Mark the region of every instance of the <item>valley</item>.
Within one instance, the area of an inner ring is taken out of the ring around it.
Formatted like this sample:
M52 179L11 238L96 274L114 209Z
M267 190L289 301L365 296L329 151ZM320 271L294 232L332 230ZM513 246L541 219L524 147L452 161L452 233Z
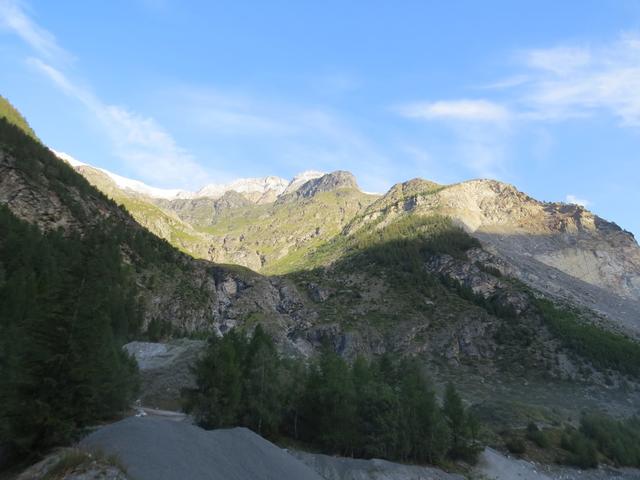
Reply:
M0 204L4 229L0 232L0 294L3 301L3 400L17 412L30 411L24 396L36 401L42 346L65 361L50 382L83 391L83 354L108 344L95 360L98 373L117 358L119 369L127 370L120 346L134 341L167 355L160 368L137 363L143 391L121 387L122 398L113 399L109 419L136 395L147 408L182 409L182 388L195 385L191 368L207 349L206 338L225 338L230 332L251 335L260 326L273 340L279 358L311 364L327 349L348 366L361 359L373 362L388 356L396 361L416 360L426 377L433 398L441 399L448 384L456 385L466 407L483 425L482 444L505 450L532 422L553 435L552 452L563 459L579 454L559 438L580 428L580 412L602 411L619 420L633 417L640 400L640 248L631 234L575 204L536 201L513 186L492 180L474 180L446 186L419 178L398 184L382 195L363 192L350 172L304 172L290 182L276 177L239 180L228 185L209 185L196 192L154 189L50 150L36 139L25 120L5 100L0 121ZM20 448L42 450L67 441L80 429L104 421L98 403L81 418L71 409L49 419L40 436L29 435L22 425L4 421L2 441L20 436ZM45 309L26 309L12 289L23 277ZM472 471L454 457L440 466L461 473ZM67 340L82 331L79 343L69 343L74 358L63 355ZM44 401L54 412L67 400L47 397ZM617 456L602 449L597 458L606 463ZM96 383L93 398L113 379ZM532 440L524 438L528 452L539 453ZM74 251L81 252L70 266L63 260ZM27 339L24 345L11 342L12 334ZM349 454L323 446L325 454ZM66 378L67 364L76 377ZM15 261L17 251L25 264Z

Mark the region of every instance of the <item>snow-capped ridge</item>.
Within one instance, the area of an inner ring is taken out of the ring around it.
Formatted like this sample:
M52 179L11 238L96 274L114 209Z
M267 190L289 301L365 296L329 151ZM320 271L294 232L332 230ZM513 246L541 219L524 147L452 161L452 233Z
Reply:
M155 198L169 199L182 198L189 198L190 192L178 189L164 189L150 186L140 181L124 177L102 168L92 166L86 163L80 161L68 154L54 150L51 150L57 157L68 163L75 168L84 166L94 168L106 174L120 188L124 190L129 190Z
M203 187L195 193L195 197L207 197L216 198L221 196L228 191L235 191L239 193L257 193L261 194L272 191L277 195L283 193L289 183L287 180L276 176L269 176L257 178L243 178L235 180L228 184L210 184Z
M108 175L119 188L153 198L169 200L203 198L219 198L229 191L234 191L252 198L257 201L264 196L273 200L281 195L295 192L307 182L323 177L326 173L313 170L304 171L296 175L289 181L281 177L273 176L246 178L240 178L229 183L211 184L206 185L194 192L180 189L165 189L150 186L141 181L124 177L102 168L96 167L78 160L66 153L52 150L55 155L75 168L84 167L94 168Z
M81 166L86 166L87 164L79 161L67 153L61 152L51 149L51 150L57 157L71 165L71 166L75 168Z

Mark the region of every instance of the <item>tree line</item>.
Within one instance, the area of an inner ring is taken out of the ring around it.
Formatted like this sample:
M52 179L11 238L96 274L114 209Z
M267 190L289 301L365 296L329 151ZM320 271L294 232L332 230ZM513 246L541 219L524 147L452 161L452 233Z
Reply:
M131 273L122 263L118 238L105 229L92 228L82 236L58 232L42 233L36 227L18 219L5 206L0 206L0 445L9 445L19 455L43 451L50 447L69 443L82 427L109 418L128 407L137 387L136 363L122 351L121 345L139 330L143 318L135 296L136 290Z
M195 364L196 387L184 392L185 408L203 428L245 426L268 438L276 439L285 437L328 453L367 458L373 457L432 464L451 459L461 458L472 461L478 453L478 422L464 406L461 398L452 385L447 386L442 402L438 402L435 393L417 360L408 358L394 361L387 355L371 361L358 357L351 365L327 347L310 362L280 356L271 338L258 324L252 335L231 331L221 338L212 338L203 357Z

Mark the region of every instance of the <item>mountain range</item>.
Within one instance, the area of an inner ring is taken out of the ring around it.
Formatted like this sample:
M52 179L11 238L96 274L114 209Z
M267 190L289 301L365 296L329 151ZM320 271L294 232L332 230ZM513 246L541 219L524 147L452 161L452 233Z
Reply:
M640 327L635 320L640 317L640 251L632 234L593 214L580 205L537 201L508 184L487 180L475 180L453 185L440 185L421 179L415 179L395 186L384 195L367 194L359 190L355 177L347 172L322 173L310 171L297 175L289 182L277 177L239 179L226 185L208 185L196 192L156 189L80 162L67 155L57 153L59 157L68 162L98 188L125 206L137 221L188 254L212 261L242 265L262 273L288 273L317 262L318 251L374 224L376 228L405 216L444 215L483 243L484 254L493 254L503 271L548 294L591 308L636 335Z
M275 177L239 180L230 184L205 186L197 192L160 190L89 165L40 145L23 118L3 104L9 123L0 130L0 201L12 214L46 232L58 231L81 234L116 223L121 234L120 258L134 276L143 319L139 338L153 339L218 334L240 327L250 329L260 324L271 333L284 354L308 357L327 345L348 359L385 354L420 357L437 386L453 380L483 419L497 428L523 426L533 418L550 423L570 419L579 408L601 408L621 415L633 413L640 400L640 248L632 234L578 205L537 201L513 186L493 180L472 180L447 186L418 178L395 185L383 195L363 192L350 172L305 172L288 181Z

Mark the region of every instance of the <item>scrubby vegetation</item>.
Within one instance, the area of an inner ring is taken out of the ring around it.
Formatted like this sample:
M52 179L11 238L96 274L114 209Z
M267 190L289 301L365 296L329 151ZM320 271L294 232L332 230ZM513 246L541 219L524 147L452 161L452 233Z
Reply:
M580 321L578 315L570 310L558 308L546 300L537 300L537 306L551 332L563 342L569 349L591 361L598 367L606 369L611 368L625 374L640 376L640 344L622 335L605 330L598 326Z
M403 268L412 268L416 266L421 269L428 256L435 254L448 254L457 258L462 258L468 249L480 246L478 240L470 236L459 227L454 226L450 218L439 215L422 216L412 215L407 215L381 229L370 228L356 234L351 241L351 250L367 252L367 256L378 263L394 265L399 265Z
M367 458L374 457L406 461L437 463L449 458L473 459L477 453L478 422L469 414L453 385L447 387L442 404L438 401L418 361L410 359L394 361L385 356L372 362L358 357L351 366L338 355L327 349L308 365L301 360L281 358L271 339L258 325L251 337L232 331L223 337L211 340L206 354L196 366L197 388L185 392L185 407L204 428L246 426L270 438L287 437L326 452Z
M136 364L121 351L120 345L140 328L141 318L130 273L121 263L118 240L107 232L95 229L88 232L83 238L54 232L44 235L36 228L17 219L4 207L0 207L0 444L9 444L22 453L37 451L69 442L77 431L84 426L111 416L127 407L136 388Z
M543 430L540 430L536 424L532 422L530 422L527 427L527 438L535 444L540 448L545 449L550 446L550 442L547 436Z
M569 429L563 434L561 446L570 452L566 459L568 462L583 468L593 468L597 466L601 457L606 462L621 466L640 467L640 418L636 416L623 421L617 420L603 414L593 413L582 415L579 430Z

